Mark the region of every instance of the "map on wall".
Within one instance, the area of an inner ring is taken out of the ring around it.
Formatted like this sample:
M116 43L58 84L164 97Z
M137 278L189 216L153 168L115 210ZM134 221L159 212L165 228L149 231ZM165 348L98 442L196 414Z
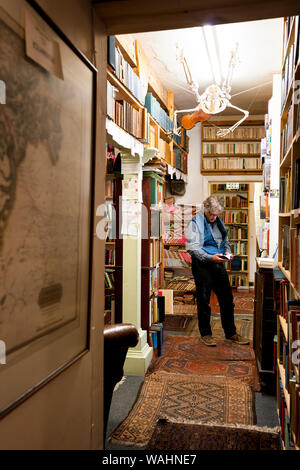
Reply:
M6 85L6 105L0 105L0 339L5 342L8 355L33 342L65 328L74 328L80 324L82 311L87 316L88 296L90 236L91 128L92 117L91 96L91 73L83 64L72 61L72 55L66 46L62 51L62 60L64 71L64 80L59 79L26 57L24 39L0 19L0 78ZM85 79L89 85L85 89Z

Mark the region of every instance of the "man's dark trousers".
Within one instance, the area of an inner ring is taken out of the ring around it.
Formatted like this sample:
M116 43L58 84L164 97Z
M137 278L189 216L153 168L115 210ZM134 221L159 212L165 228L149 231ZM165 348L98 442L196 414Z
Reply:
M192 272L195 280L197 297L198 323L201 336L212 335L212 331L210 325L211 309L209 305L210 301L211 291L213 290L217 296L220 308L222 326L227 339L236 333L236 328L234 322L234 307L232 291L227 273L223 264L211 262L201 262L193 256L192 258Z

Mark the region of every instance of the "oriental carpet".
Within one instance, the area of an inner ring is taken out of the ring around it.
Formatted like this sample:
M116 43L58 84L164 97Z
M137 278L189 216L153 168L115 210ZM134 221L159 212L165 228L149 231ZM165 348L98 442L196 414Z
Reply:
M253 389L241 381L230 380L223 377L207 376L191 376L187 377L181 374L169 374L153 373L146 377L133 408L128 415L109 437L110 442L126 445L145 446L149 442L159 418L163 418L188 423L198 421L205 423L216 423L223 424L227 423L252 424L256 422L254 407Z

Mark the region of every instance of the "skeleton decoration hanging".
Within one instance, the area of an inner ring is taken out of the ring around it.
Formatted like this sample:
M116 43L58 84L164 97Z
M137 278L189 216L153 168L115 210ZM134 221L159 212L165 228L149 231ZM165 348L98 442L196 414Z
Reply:
M249 112L234 105L230 102L231 97L230 93L231 89L232 77L233 71L237 61L237 57L238 43L235 48L231 53L227 76L223 83L222 87L220 87L216 84L209 85L201 96L199 93L197 84L193 81L190 70L182 50L178 54L177 58L183 66L187 82L195 96L198 104L195 108L183 110L176 110L174 113L174 133L177 133L180 127L177 128L177 113L192 113L183 117L181 121L181 127L188 129L192 129L197 122L205 121L209 119L211 115L220 113L228 107L236 109L244 114L243 118L230 127L224 129L220 128L217 132L217 137L224 137L231 132L232 132L249 116Z

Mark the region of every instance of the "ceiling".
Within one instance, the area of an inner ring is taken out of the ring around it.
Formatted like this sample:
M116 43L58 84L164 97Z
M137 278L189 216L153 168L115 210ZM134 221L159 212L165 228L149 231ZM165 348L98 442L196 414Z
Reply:
M223 76L227 73L231 50L238 41L238 54L239 60L233 72L231 95L232 104L247 110L253 115L267 113L267 103L272 94L272 74L281 73L283 18L218 25L213 27L216 47ZM176 43L183 49L183 53L186 58L194 80L199 86L199 94L203 92L207 86L213 83L213 78L201 27L192 28L132 34L141 44L150 61L151 66L164 86L170 91L174 91L175 101L175 108L180 109L193 108L197 103L187 84L183 68L176 58ZM221 114L240 114L236 110L227 110ZM253 90L244 91L253 88Z

